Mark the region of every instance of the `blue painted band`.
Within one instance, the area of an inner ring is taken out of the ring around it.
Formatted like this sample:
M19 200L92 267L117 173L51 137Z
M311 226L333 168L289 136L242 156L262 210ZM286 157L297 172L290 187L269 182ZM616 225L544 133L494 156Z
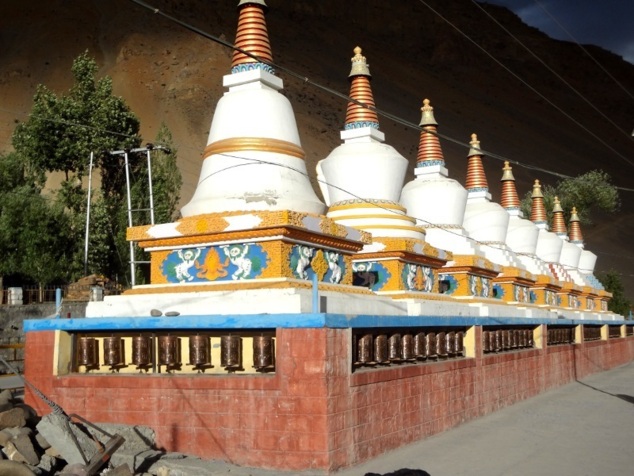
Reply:
M87 332L187 329L206 330L241 329L304 328L375 328L398 327L441 327L498 326L504 325L519 326L527 326L544 324L551 325L614 325L631 324L631 321L612 321L528 318L491 318L487 317L405 316L355 315L312 313L294 314L214 315L179 316L173 317L130 317L51 319L33 319L24 321L24 332L57 330Z

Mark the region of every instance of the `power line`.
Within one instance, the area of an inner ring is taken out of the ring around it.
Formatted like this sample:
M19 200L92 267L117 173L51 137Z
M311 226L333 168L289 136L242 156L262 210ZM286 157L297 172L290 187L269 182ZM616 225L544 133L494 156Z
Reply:
M471 146L463 141L458 140L437 132L426 131L417 125L400 117L364 103L319 83L284 66L260 58L256 55L233 44L195 27L190 24L163 12L141 0L130 0L130 1L159 15L205 38L237 51L257 61L284 72L290 76L348 102L352 102L363 107L374 111L381 116L402 125L420 132L432 133L443 139L458 145L468 150ZM424 0L419 0L484 52L524 84L574 122L628 163L634 167L634 163L618 152L595 134L566 113L501 63L450 22L424 2ZM493 153L482 149L483 154L496 160L505 161L517 166L563 178L573 178L570 176L532 165L528 164ZM634 191L634 189L617 187L620 191Z
M561 81L580 98L585 102L607 121L615 127L619 132L623 134L629 139L631 135L630 131L625 131L619 126L601 110L598 108L581 93L576 89L552 68L546 63L535 53L497 20L484 8L476 0L472 0L472 3L476 6L512 38L556 77Z
M571 116L536 89L496 58L484 48L440 13L423 0L417 0L434 13L454 29L486 55L510 74L567 118L588 133L616 155L632 166L634 166L634 162L629 159L620 153L600 137ZM138 0L130 0L135 2Z
M611 74L604 68L602 64L598 62L590 52L585 49L571 33L548 11L542 3L537 0L534 0L537 5L560 27L587 56L609 77L632 99L634 99L634 95L620 82Z

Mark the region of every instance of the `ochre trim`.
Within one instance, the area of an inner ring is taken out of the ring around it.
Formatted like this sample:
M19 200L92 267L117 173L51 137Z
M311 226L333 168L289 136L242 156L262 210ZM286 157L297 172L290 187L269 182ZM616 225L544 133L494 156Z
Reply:
M300 146L290 142L271 138L245 137L236 137L217 141L207 145L203 153L203 159L215 154L229 154L248 150L277 153L304 159L306 155L304 151Z
M359 208L371 208L388 209L392 209L401 211L405 212L405 208L402 206L396 203L388 201L383 202L381 201L366 201L368 202L355 203L335 204L328 208L328 213L343 210L347 210ZM406 217L406 215L396 214L402 217Z
M392 220L394 219L407 221L415 224L416 220L413 218L406 215L390 214L373 214L369 215L340 215L327 217L339 222L345 220L370 219L388 219ZM388 224L384 226L389 226Z

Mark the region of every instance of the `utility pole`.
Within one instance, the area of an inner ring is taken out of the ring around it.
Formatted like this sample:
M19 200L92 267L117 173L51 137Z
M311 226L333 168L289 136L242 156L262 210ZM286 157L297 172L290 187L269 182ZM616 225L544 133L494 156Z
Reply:
M152 226L154 223L154 208L151 167L151 150L162 150L166 153L171 153L170 149L160 145L156 146L148 142L145 148L125 149L121 150L109 151L108 155L117 156L123 155L126 179L128 226L132 228L133 224L132 212L141 210L132 210L129 164L129 155L142 152L146 152L148 169L148 179L150 207L150 219ZM87 274L88 264L89 219L90 214L91 178L93 159L93 154L91 151L89 173L89 182L86 229L84 266L85 274ZM135 286L135 266L137 263L135 256L134 242L130 240L130 261L131 285Z

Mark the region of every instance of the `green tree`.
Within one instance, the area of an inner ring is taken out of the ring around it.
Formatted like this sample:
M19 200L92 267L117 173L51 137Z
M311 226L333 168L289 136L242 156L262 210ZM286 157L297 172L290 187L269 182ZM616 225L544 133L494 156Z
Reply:
M177 164L177 149L174 144L171 132L163 122L160 127L155 139L155 144L164 147L164 150L157 155L152 164L152 169L155 212L155 223L165 223L173 221L178 218L178 214L177 207L180 200L180 192L182 185L182 177Z
M603 285L606 291L612 293L612 297L608 304L608 309L613 312L621 315L627 317L632 307L632 302L627 299L625 295L625 289L623 285L621 275L615 271L611 270L604 273L600 273L597 277Z
M122 154L110 154L106 151L121 151L137 148L141 142L139 134L140 123L123 99L113 95L112 80L108 77L96 79L97 63L85 52L75 59L72 66L74 84L66 94L58 95L43 85L38 86L34 99L33 109L28 121L18 125L13 135L13 146L25 169L29 170L37 187L42 187L49 172L63 172L63 180L53 196L64 206L64 237L57 237L68 244L68 261L64 265L71 280L84 274L84 247L87 205L87 192L84 179L87 173L90 155L94 153L94 166L101 174L101 188L93 194L89 240L89 273L103 274L111 278L129 276L129 247L124 237L128 223L125 167ZM160 216L172 215L177 202L180 185L180 175L175 170L176 158L173 152L164 163L158 163L156 173L157 201L160 205ZM144 160L129 154L134 204L132 208L147 208L148 204L140 205L147 188L147 166ZM166 127L162 127L163 140L171 142L171 135ZM150 223L145 218L135 216L134 224Z
M42 195L41 188L36 184L40 180L35 176L30 174L24 160L13 153L0 158L0 247L3 251L3 258L0 262L0 276L19 276L24 280L42 285L68 279L70 269L64 264L69 262L68 252L70 248L65 238L65 230L69 226L63 206L51 197Z
M578 176L561 180L554 186L541 185L549 223L552 223L552 210L555 196L559 198L567 224L569 220L572 208L576 207L580 222L587 225L592 224L591 215L597 212L614 213L621 207L617 189L611 182L610 175L600 170L594 170ZM531 204L531 192L528 192L522 201L521 207L526 217L530 216Z

